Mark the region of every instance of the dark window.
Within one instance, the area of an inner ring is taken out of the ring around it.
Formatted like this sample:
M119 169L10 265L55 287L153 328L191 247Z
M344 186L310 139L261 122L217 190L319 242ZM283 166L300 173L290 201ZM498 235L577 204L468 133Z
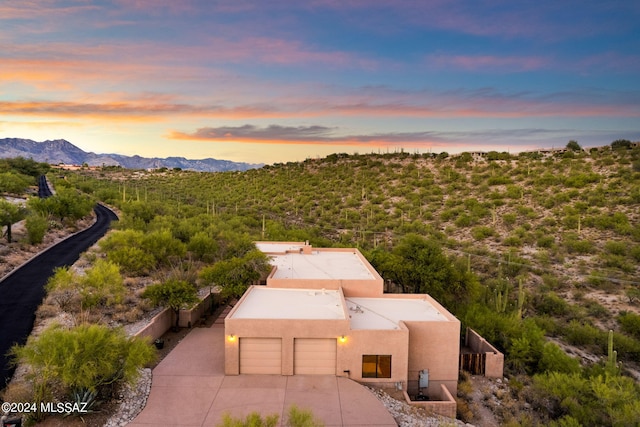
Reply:
M391 378L391 355L363 355L362 370L362 378Z

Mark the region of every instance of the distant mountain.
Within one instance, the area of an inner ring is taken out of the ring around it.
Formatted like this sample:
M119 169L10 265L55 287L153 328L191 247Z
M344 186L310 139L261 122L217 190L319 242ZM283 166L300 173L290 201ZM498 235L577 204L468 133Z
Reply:
M181 157L157 158L146 158L138 156L127 156L116 154L96 154L92 152L86 152L67 141L63 139L38 142L29 139L9 138L0 139L0 158L9 158L18 157L31 158L39 162L45 162L51 164L68 164L81 165L85 163L90 166L119 166L129 169L152 169L164 167L206 172L241 171L262 167L264 164L252 164L209 158L196 160L192 160Z

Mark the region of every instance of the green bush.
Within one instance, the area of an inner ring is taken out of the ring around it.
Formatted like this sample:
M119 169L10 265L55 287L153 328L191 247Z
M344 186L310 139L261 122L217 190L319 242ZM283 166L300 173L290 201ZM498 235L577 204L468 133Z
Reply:
M218 250L218 246L217 241L205 232L198 232L192 236L188 243L187 248L195 257L196 259L206 261L212 261L215 257L215 255Z
M551 342L549 342L543 345L542 355L539 362L538 371L541 372L551 372L576 373L580 371L580 361L577 359L568 355L557 345Z
M557 317L565 316L570 313L570 305L564 299L560 297L554 292L548 292L546 293L541 293L536 295L533 300L533 306L538 313L542 315L548 315Z
M40 402L51 401L53 397L53 391L62 389L68 393L79 390L95 391L117 383L134 383L139 374L139 370L155 358L155 351L148 341L137 337L128 337L124 329L111 329L106 326L84 324L70 329L55 325L49 327L36 336L32 335L24 346L13 346L11 353L16 361L28 368L27 378L32 382L34 394L33 399L40 407ZM42 418L43 413L36 417Z
M639 387L631 378L618 375L604 374L586 377L578 373L551 372L534 376L534 386L538 393L536 397L552 419L565 420L554 425L617 426L635 426L640 418Z
M81 298L82 308L89 308L99 305L108 306L122 302L125 293L125 289L118 265L106 260L98 259L91 268L87 269L83 277L67 268L60 268L55 270L53 275L49 280L46 286L47 291L54 294L53 296L64 310L77 294Z
M620 241L607 241L604 247L607 252L614 255L624 255L627 253L628 249L628 244L624 242Z
M186 245L174 237L170 231L166 230L159 231L155 231L144 235L141 244L141 249L152 255L158 263L165 265L169 264L170 259L183 257L186 253Z
M640 315L632 312L622 312L618 315L617 319L620 324L623 331L628 334L636 338L636 339L640 339Z
M150 300L155 306L163 306L172 309L176 317L176 322L175 327L179 328L179 316L180 310L189 308L199 301L197 290L194 286L185 281L181 280L170 279L165 282L148 286L142 294L142 297Z
M543 248L552 248L555 242L555 237L551 235L543 235L538 238L536 242L537 246Z
M606 343L606 339L603 332L596 328L588 324L583 324L575 320L572 320L567 327L564 328L564 335L568 342L573 345L586 346L592 346L603 343Z
M133 276L146 275L150 273L156 264L156 261L153 255L137 247L123 247L111 251L107 253L107 259L112 262L120 266L124 272Z
M84 307L90 307L98 305L111 305L123 302L125 289L118 265L107 260L98 259L90 269L86 270L86 274L80 280L80 294L82 298Z
M493 228L492 227L484 226L477 226L472 229L471 232L472 237L476 240L483 240L496 234Z
M564 246L569 253L582 254L589 254L595 252L595 247L594 243L590 240L580 239L573 235L567 235L569 236L564 236L563 241Z
M469 227L474 221L469 215L463 214L459 216L458 217L454 223L457 227L462 228Z
M513 213L507 213L503 215L502 216L502 221L503 221L505 225L511 226L516 223L517 219L517 215Z
M36 213L30 215L26 218L25 225L27 232L28 236L28 240L30 244L39 244L43 242L46 233L48 229L49 224L46 218Z

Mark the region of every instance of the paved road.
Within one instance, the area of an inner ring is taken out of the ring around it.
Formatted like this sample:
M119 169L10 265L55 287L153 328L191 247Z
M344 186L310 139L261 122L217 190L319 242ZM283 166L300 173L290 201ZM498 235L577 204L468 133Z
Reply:
M107 232L111 222L118 219L114 212L99 203L94 209L97 219L91 227L72 236L41 253L0 281L0 390L4 388L11 377L15 369L10 366L6 354L14 343L24 344L32 329L35 317L35 312L45 295L44 286L55 268L72 265L79 257L81 253L85 251Z

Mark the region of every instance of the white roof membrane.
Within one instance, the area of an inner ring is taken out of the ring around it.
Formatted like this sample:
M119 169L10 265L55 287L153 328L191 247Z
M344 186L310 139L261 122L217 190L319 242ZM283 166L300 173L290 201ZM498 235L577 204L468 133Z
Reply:
M356 297L345 298L347 305L351 329L399 329L399 321L447 321L447 318L429 302L423 299L370 298Z
M336 252L314 251L310 254L291 253L279 255L272 255L271 264L277 266L277 270L272 278L279 279L317 279L340 280L370 280L375 279L369 270L355 252Z
M345 319L340 291L332 290L289 289L258 287L253 287L233 314L231 318L256 319Z

